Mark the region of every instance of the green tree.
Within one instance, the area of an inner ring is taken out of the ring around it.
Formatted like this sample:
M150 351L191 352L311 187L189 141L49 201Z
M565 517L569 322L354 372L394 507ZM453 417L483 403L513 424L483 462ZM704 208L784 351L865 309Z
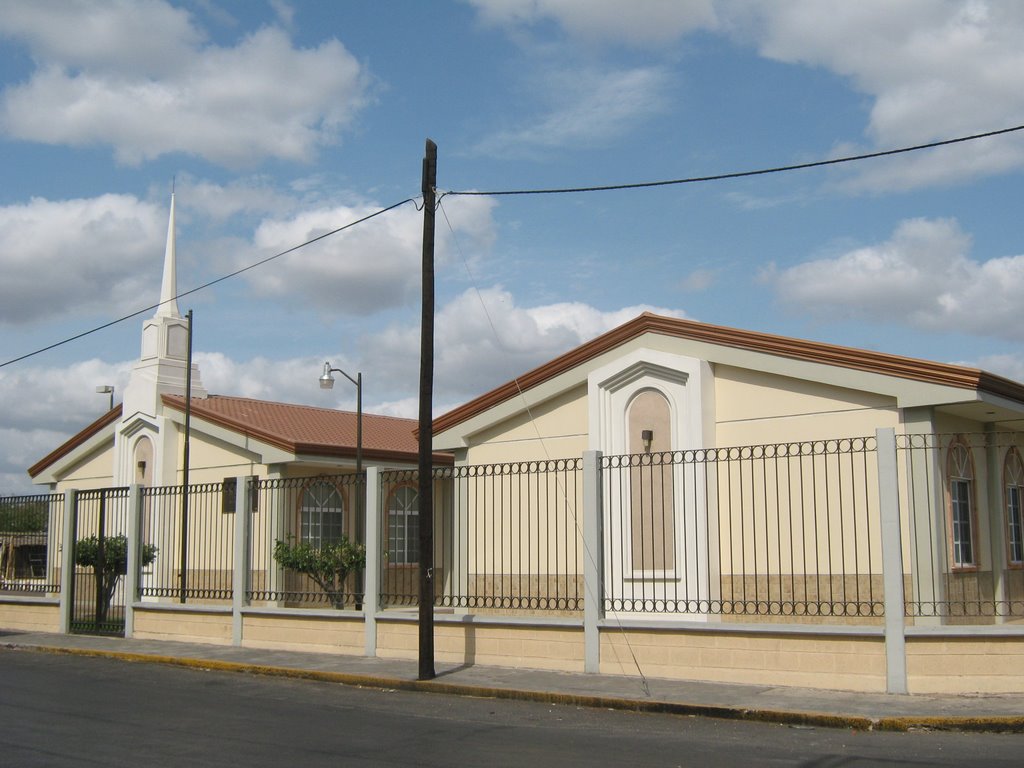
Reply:
M47 527L48 512L46 502L36 501L27 504L6 502L0 504L0 532L11 533L23 533L44 532Z
M345 604L345 582L350 573L357 572L366 566L365 546L350 541L345 535L337 541L325 544L319 550L307 543L295 543L292 536L287 542L276 540L273 556L276 561L284 568L307 576L313 580L327 596L334 608L343 608Z
M94 568L96 587L101 597L98 607L97 623L102 623L106 621L116 587L121 577L127 573L128 561L128 546L127 537L123 534L103 538L102 555L98 536L94 535L75 543L75 561L78 566ZM141 553L141 565L147 566L154 562L158 549L150 544L144 544Z

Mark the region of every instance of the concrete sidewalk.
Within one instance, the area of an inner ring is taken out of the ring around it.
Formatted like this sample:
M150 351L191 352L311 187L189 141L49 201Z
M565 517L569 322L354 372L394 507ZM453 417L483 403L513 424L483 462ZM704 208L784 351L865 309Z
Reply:
M811 689L667 680L605 675L596 675L493 667L436 665L437 677L431 681L417 681L417 662L341 655L270 650L204 644L86 636L0 631L0 648L98 656L124 660L304 678L370 687L540 701L572 705L859 729L900 730L919 728L1024 732L1024 695L898 695L853 693Z

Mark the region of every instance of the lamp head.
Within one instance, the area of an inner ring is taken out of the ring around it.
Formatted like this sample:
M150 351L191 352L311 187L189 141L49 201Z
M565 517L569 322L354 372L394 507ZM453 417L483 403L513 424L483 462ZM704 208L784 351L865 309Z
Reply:
M320 387L323 389L333 389L334 379L331 374L331 367L329 362L325 362L324 367L324 371L322 375L319 379Z

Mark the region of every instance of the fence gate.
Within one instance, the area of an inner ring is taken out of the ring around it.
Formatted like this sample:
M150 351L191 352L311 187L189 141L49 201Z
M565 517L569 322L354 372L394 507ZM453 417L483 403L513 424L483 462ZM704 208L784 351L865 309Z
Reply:
M113 488L79 492L74 511L74 577L72 581L70 630L76 633L114 635L123 635L125 606L124 576L127 571L128 488Z

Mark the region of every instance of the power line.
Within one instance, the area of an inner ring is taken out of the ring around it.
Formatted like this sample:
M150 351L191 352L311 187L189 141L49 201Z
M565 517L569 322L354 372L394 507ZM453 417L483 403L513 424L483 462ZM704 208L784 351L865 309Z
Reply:
M242 268L181 293L170 299L140 309L127 315L15 358L0 363L0 368L13 364L80 339L97 332L156 309L161 305L198 292L263 265L269 262L303 248L411 202L415 202L415 198L408 198L354 221Z
M825 160L753 170L733 172L712 175L659 181L580 187L489 191L447 191L443 195L478 196L500 196L558 194L636 189L725 180L814 168L901 154L977 140L1024 130L1024 125L1019 125L1014 127L911 146Z

